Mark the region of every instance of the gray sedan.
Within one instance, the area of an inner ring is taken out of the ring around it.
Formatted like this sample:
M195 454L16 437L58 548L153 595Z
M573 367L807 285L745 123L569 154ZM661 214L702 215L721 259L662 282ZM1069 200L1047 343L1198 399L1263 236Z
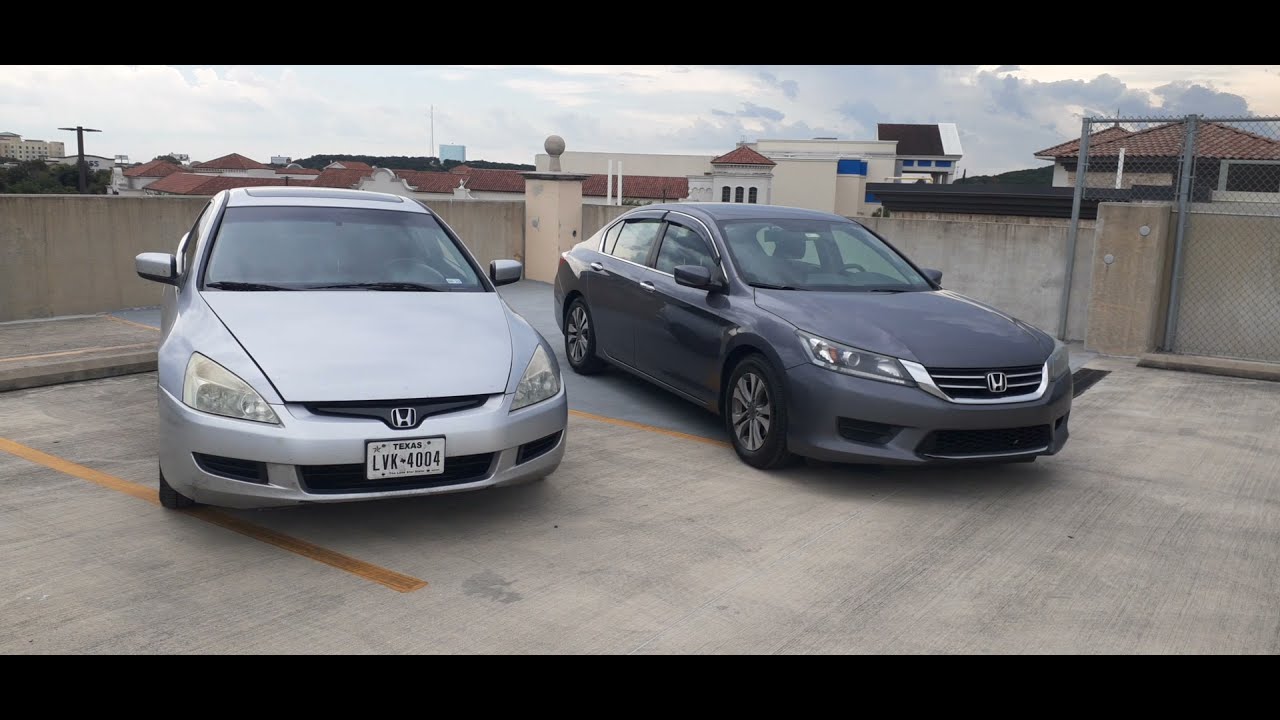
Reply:
M1066 443L1073 391L1067 348L1045 333L998 310L940 287L941 273L920 268L865 226L840 216L806 210L748 204L681 203L648 206L625 214L563 255L554 285L554 301L569 363L577 373L596 373L611 364L723 416L732 444L743 461L760 468L779 467L798 455L825 460L885 464L1028 461L1058 452Z
M557 468L564 453L568 406L554 352L528 323L508 308L494 287L521 278L522 265L509 259L492 262L487 276L451 229L424 205L398 196L342 190L274 187L229 190L212 197L174 254L144 253L135 260L139 276L165 284L159 357L159 496L164 507L179 508L199 503L243 507L360 500L473 490L543 478Z

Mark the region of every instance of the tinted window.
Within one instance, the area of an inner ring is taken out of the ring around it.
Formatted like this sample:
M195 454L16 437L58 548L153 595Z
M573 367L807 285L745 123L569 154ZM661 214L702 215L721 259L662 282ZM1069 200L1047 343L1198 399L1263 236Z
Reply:
M431 215L411 212L327 207L239 207L226 210L210 253L204 279L205 288L218 283L242 283L263 284L293 289L314 289L319 286L362 284L393 284L402 283L440 291L482 291L486 289L478 274L461 251Z
M178 258L180 265L178 269L179 273L185 276L188 268L193 266L195 259L195 252L203 222L209 214L210 201L202 210L185 239Z
M862 291L902 291L931 289L929 283L900 256L876 236L857 223L820 219L755 219L724 222L720 224L729 254L735 266L748 283L806 290Z
M624 223L620 223L610 228L606 232L602 248L604 253L612 254L615 245L619 234Z
M714 271L716 267L715 261L702 237L691 229L675 224L669 224L664 235L655 266L657 270L667 273L673 273L675 267L683 265L702 266Z
M635 220L626 222L621 230L610 254L625 260L640 264L646 264L650 253L658 238L658 234L661 227L661 220Z

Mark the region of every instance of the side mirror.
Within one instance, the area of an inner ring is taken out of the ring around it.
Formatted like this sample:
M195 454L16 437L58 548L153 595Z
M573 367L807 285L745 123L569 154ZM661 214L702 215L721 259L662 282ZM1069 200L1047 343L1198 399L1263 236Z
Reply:
M490 278L495 286L499 286L513 283L519 281L522 277L523 266L520 262L508 259L495 260L490 263L489 272Z
M943 275L942 271L930 268L922 268L921 270L926 277L936 285L940 285Z
M162 283L176 285L178 281L177 260L175 255L167 253L149 252L137 255L135 259L135 268L138 275L144 279Z
M715 279L711 270L702 266L690 265L675 266L673 273L676 284L709 291L717 289L721 286Z

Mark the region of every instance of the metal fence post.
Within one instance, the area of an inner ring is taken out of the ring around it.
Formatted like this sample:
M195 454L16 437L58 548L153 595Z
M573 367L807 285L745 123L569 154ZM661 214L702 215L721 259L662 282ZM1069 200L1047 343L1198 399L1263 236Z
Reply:
M1184 251L1184 238L1188 215L1189 199L1194 178L1193 168L1195 156L1194 150L1198 125L1198 115L1192 114L1185 119L1183 152L1180 170L1177 200L1177 209L1178 215L1176 223L1174 251L1170 283L1165 331L1161 348L1166 351L1173 351L1179 312L1180 290Z
M1088 160L1088 149L1092 123L1092 119L1086 116L1082 121L1082 132L1079 147L1071 217L1068 231L1067 252L1065 260L1064 286L1061 299L1060 316L1058 338L1064 342L1068 340L1068 326L1071 290L1073 279L1081 206L1086 183Z

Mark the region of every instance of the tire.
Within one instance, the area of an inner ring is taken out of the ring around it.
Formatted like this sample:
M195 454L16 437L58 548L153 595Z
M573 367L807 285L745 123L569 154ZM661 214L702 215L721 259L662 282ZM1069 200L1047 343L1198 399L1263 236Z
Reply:
M747 464L760 469L778 469L792 464L796 458L787 448L787 434L788 414L781 379L766 358L758 354L752 354L740 361L731 372L725 391L724 414L732 445L740 458Z
M193 500L181 494L169 485L161 472L159 476L159 488L158 493L160 502L163 507L174 510L191 508L198 504Z
M581 297L577 297L570 305L566 313L564 327L566 357L573 372L583 375L597 374L605 368L605 362L598 357L594 321L588 307Z

